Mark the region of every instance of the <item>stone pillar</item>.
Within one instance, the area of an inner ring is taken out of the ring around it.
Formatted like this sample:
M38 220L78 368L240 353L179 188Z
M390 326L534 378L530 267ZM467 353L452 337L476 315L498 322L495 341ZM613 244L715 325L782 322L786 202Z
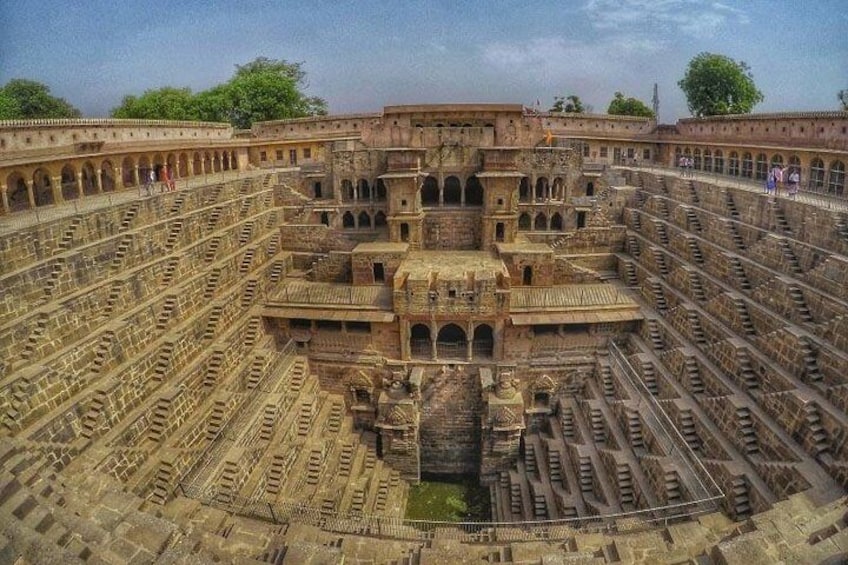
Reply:
M62 191L62 178L60 174L60 176L51 178L51 187L53 194L54 198L54 202L57 204L63 203L64 199Z
M78 172L76 176L76 180L77 188L80 200L85 198L85 192L83 188L82 177L82 171Z
M134 184L135 182L136 187L138 187L140 182L139 173L139 166L135 165L132 172L133 176Z
M9 204L8 199L8 195L7 193L8 189L6 185L0 185L0 200L2 200L2 210L4 214L9 214L10 212Z
M430 330L431 338L431 359L436 360L438 355L437 346L437 341L438 333L434 331L433 325L436 325L431 323L431 332Z
M123 176L123 171L122 167L117 167L113 170L115 170L115 180L114 178L115 186L115 190L118 191L125 189L124 181Z
M466 187L461 185L460 187L461 201L461 207L465 207L466 199Z
M33 188L33 181L30 179L24 179L27 189L27 193L30 206L31 209L35 209L36 205Z
M95 171L96 191L99 194L103 192L102 187L102 169L98 169Z
M467 340L466 339L467 347L467 361L472 361L473 357L473 321L469 319L466 330L466 334Z

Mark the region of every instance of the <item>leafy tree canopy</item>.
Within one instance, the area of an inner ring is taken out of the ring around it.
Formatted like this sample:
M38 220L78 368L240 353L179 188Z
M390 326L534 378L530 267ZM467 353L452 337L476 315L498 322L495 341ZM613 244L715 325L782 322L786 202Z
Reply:
M197 111L195 100L189 88L180 89L169 87L165 87L157 90L147 90L139 97L129 95L124 97L120 106L112 111L112 117L117 118L150 119L177 120L198 120Z
M837 92L837 97L841 104L843 111L848 111L848 89L844 89Z
M606 112L613 115L622 115L648 117L654 117L654 111L641 101L632 97L625 98L623 93L617 91Z
M578 96L571 94L566 97L556 96L554 98L554 105L550 108L549 112L570 113L582 113L586 112L586 109Z
M749 113L757 103L764 99L763 94L757 89L748 65L743 62L737 62L730 58L722 55L703 52L694 57L690 62L685 75L678 83L686 95L689 109L695 117L731 114Z
M244 65L237 65L235 75L225 83L194 95L188 90L169 87L145 92L141 97L128 96L124 98L121 105L112 111L112 117L119 118L193 120L228 122L238 128L249 129L254 122L326 114L326 102L319 98L306 96L302 90L306 86L305 75L301 63L289 63L285 61L260 57Z
M0 119L12 119L77 118L81 116L81 112L63 99L51 95L48 87L42 83L25 79L12 79L0 89Z

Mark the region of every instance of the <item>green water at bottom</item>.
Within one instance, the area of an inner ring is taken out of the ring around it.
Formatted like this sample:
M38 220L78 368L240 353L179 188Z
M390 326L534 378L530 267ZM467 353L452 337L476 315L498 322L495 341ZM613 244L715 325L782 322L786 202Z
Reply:
M491 517L489 488L480 486L476 475L423 475L421 483L410 488L406 512L406 519L460 522L463 521L489 521Z

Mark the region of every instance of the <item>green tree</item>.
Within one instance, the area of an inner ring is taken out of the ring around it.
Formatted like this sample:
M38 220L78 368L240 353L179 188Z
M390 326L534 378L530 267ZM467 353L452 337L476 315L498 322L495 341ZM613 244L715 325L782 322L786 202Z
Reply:
M224 85L224 92L229 104L228 113L230 121L236 128L249 128L254 122L326 114L326 102L319 98L306 96L301 89L306 87L305 76L301 63L289 63L284 60L276 60L260 57L245 65L238 66L234 77Z
M566 97L556 96L554 98L554 105L550 108L549 112L570 113L583 113L587 110L578 96L571 94Z
M41 83L26 79L12 79L0 89L0 118L7 119L77 118L81 116L81 112L63 99L51 95L48 87Z
M616 92L613 99L610 103L607 112L608 114L617 115L622 115L646 117L654 117L654 112L646 105L641 101L632 97L625 98L622 92Z
M228 122L238 128L249 129L254 122L297 117L326 113L326 103L323 99L306 96L302 91L307 85L301 63L289 63L285 61L260 57L244 65L237 65L235 74L229 81L202 92L193 95L187 87L181 89L169 87L147 91L140 97L126 96L118 108L113 109L111 117L120 118L185 120L198 120L218 122Z
M763 94L757 89L748 65L743 62L737 62L723 55L702 52L690 61L685 76L677 83L686 94L689 111L696 117L719 115L749 113L756 104L764 99Z
M841 104L843 111L848 111L848 90L844 89L837 92L837 97Z
M169 87L165 87L157 90L147 90L139 97L129 95L124 97L120 106L112 110L111 114L112 118L137 119L190 120L198 120L198 112L195 98L187 87L180 89Z

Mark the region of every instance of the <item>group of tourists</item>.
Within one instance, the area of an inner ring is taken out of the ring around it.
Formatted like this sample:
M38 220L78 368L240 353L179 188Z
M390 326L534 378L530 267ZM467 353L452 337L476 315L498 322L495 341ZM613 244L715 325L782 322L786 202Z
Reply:
M780 191L781 185L785 183L790 198L795 199L798 193L800 184L800 174L797 168L790 168L786 172L780 164L775 164L768 173L764 187L764 191L768 194L774 193L776 196L780 196Z
M158 180L160 183L160 193L176 191L176 186L175 181L171 176L170 172L167 165L163 165L159 170ZM139 196L142 196L142 189L145 191L147 196L152 196L157 180L157 176L155 168L150 168L147 173L144 185L139 187Z

